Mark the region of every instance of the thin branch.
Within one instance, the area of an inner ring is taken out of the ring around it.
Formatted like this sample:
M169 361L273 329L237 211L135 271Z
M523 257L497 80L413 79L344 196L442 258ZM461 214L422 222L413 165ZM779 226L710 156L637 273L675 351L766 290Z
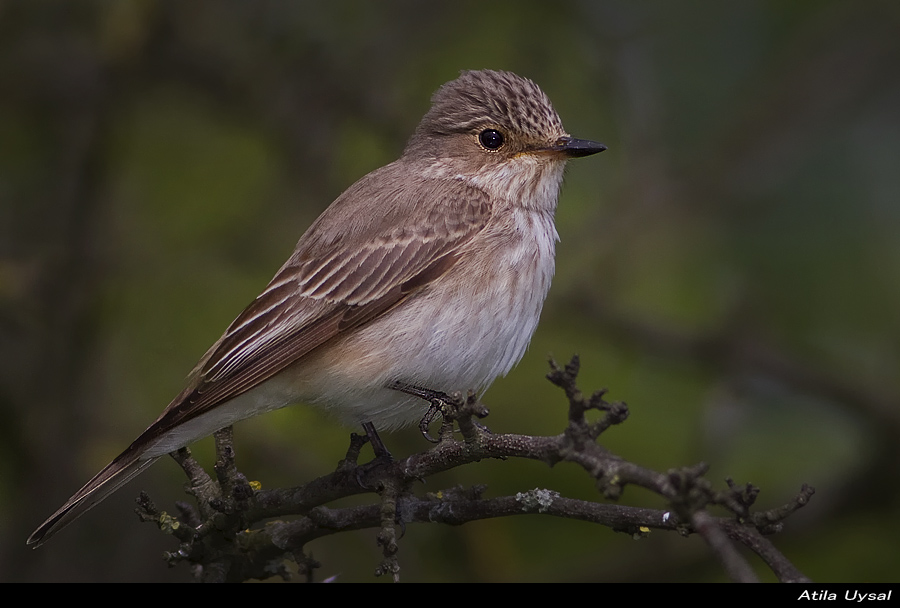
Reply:
M782 581L808 580L761 535L780 531L784 519L806 504L815 490L807 486L783 507L761 512L751 510L759 489L727 480L727 488L718 491L704 476L708 467L703 463L662 473L639 466L609 452L595 441L602 433L628 418L625 403L607 403L601 390L586 398L576 384L579 362L576 356L564 368L551 361L550 381L564 390L569 402L568 426L557 436L494 434L475 421L488 413L473 395L452 394L442 406L444 420L439 440L429 450L396 461L384 456L360 466L357 459L366 438L353 433L347 456L333 472L298 487L254 491L234 465L231 431L217 433L216 482L211 479L183 449L173 455L191 479L189 491L198 500L199 511L181 507L181 518L159 513L145 496L138 507L143 519L154 521L181 542L179 550L168 555L169 563L189 562L200 580L234 581L288 574L285 559L299 564L307 580L312 580L317 563L304 552L305 545L315 539L349 530L376 527L384 558L375 571L399 580L401 557L396 527L414 523L443 523L457 526L471 521L522 514L541 514L593 522L637 537L654 529L701 535L733 581L756 581L756 574L732 542L749 546ZM540 460L552 466L563 461L573 463L587 471L604 497L617 499L628 485L640 486L664 498L671 508L665 511L574 500L545 489L488 499L482 498L485 487L453 488L417 498L412 491L417 482L440 472L488 458ZM359 507L333 509L326 506L336 499L364 493L378 493L381 502ZM290 515L299 517L291 522L271 522L260 528L250 529L255 523ZM708 508L726 509L728 517L712 517ZM604 415L590 423L584 414L595 409ZM453 421L462 430L462 440L453 438Z

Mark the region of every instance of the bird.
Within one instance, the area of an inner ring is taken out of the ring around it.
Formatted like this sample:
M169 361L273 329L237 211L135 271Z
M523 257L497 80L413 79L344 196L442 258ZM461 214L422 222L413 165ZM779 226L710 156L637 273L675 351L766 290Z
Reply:
M420 395L472 389L481 395L497 377L507 374L523 356L535 330L554 272L557 233L553 219L567 160L606 151L606 145L569 136L546 94L532 81L507 71L471 70L439 88L399 159L362 177L335 200L303 234L291 256L257 298L230 325L194 368L183 390L133 443L96 475L30 535L27 545L39 546L163 456L241 420L296 403L316 405L346 425L388 431L421 420L427 408Z

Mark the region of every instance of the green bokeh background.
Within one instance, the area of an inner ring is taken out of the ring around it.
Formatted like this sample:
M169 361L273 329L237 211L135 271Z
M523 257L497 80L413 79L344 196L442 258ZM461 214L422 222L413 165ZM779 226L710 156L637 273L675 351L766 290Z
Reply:
M133 516L133 498L145 488L162 509L182 499L183 475L173 462L161 462L37 552L24 548L29 532L134 438L174 396L197 359L273 275L306 227L348 184L397 157L437 87L465 69L508 69L533 79L548 93L571 133L608 144L608 152L570 164L559 207L557 276L531 348L518 368L488 391L489 427L502 432L557 434L565 425L565 401L544 378L547 357L581 354L583 389L610 388L610 398L627 401L633 415L601 441L627 459L661 470L706 460L716 484L727 476L761 486L760 506L782 505L806 482L818 488L814 499L773 539L802 572L817 581L900 581L898 470L900 439L900 8L893 2L418 2L314 2L42 1L0 1L0 409L0 581L184 581L187 568L167 569L159 557L176 544ZM725 577L700 540L655 532L641 542L590 524L530 516L451 527L408 526L398 554L406 581L719 581ZM348 430L301 406L242 423L236 429L239 465L266 487L294 485L330 471L346 449ZM577 498L599 499L587 475L573 466L510 461L477 463L429 481L422 491L486 482L491 497L543 486ZM310 550L337 581L371 581L380 556L372 530L316 541ZM384 437L397 457L428 447L415 430ZM658 498L631 487L620 502L663 508ZM209 439L194 450L209 463Z

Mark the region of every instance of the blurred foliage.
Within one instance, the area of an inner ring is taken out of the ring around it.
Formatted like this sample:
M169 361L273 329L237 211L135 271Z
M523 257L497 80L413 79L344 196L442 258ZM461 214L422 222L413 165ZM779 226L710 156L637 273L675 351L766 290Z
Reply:
M762 486L761 506L780 505L806 481L818 494L775 541L805 574L818 581L897 581L900 441L900 48L898 4L887 2L531 2L236 2L0 1L0 404L6 422L0 430L0 573L5 581L186 581L186 570L166 570L159 556L172 542L135 519L128 504L142 487L165 509L181 498L182 475L172 462L158 465L37 552L25 549L26 535L157 416L210 343L267 282L316 215L356 178L398 156L437 86L469 68L509 69L535 80L547 91L572 134L606 142L609 152L571 164L560 202L558 272L539 330L521 366L487 393L488 425L498 431L556 435L565 426L565 400L544 380L546 355L582 354L584 390L606 386L633 409L629 421L603 436L604 444L630 460L661 469L707 460L714 480L728 476ZM641 541L587 524L527 516L452 528L412 526L401 541L403 579L411 581L557 581L722 580L701 541L656 533ZM301 483L328 471L344 453L348 431L300 406L242 423L236 429L240 467L267 487ZM426 489L487 482L489 496L546 486L574 497L598 498L588 479L576 469L525 462L483 462L432 481ZM318 541L310 550L339 581L370 581L379 556L373 531ZM416 431L385 437L396 455L425 448ZM629 488L622 503L660 506L655 498Z

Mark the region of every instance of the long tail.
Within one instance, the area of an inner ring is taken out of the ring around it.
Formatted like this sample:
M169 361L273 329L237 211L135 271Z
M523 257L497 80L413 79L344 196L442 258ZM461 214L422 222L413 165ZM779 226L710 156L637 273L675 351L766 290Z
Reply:
M140 454L133 450L126 450L88 482L59 509L34 531L27 540L27 545L35 548L46 542L54 535L114 492L156 461L159 457L141 459Z

